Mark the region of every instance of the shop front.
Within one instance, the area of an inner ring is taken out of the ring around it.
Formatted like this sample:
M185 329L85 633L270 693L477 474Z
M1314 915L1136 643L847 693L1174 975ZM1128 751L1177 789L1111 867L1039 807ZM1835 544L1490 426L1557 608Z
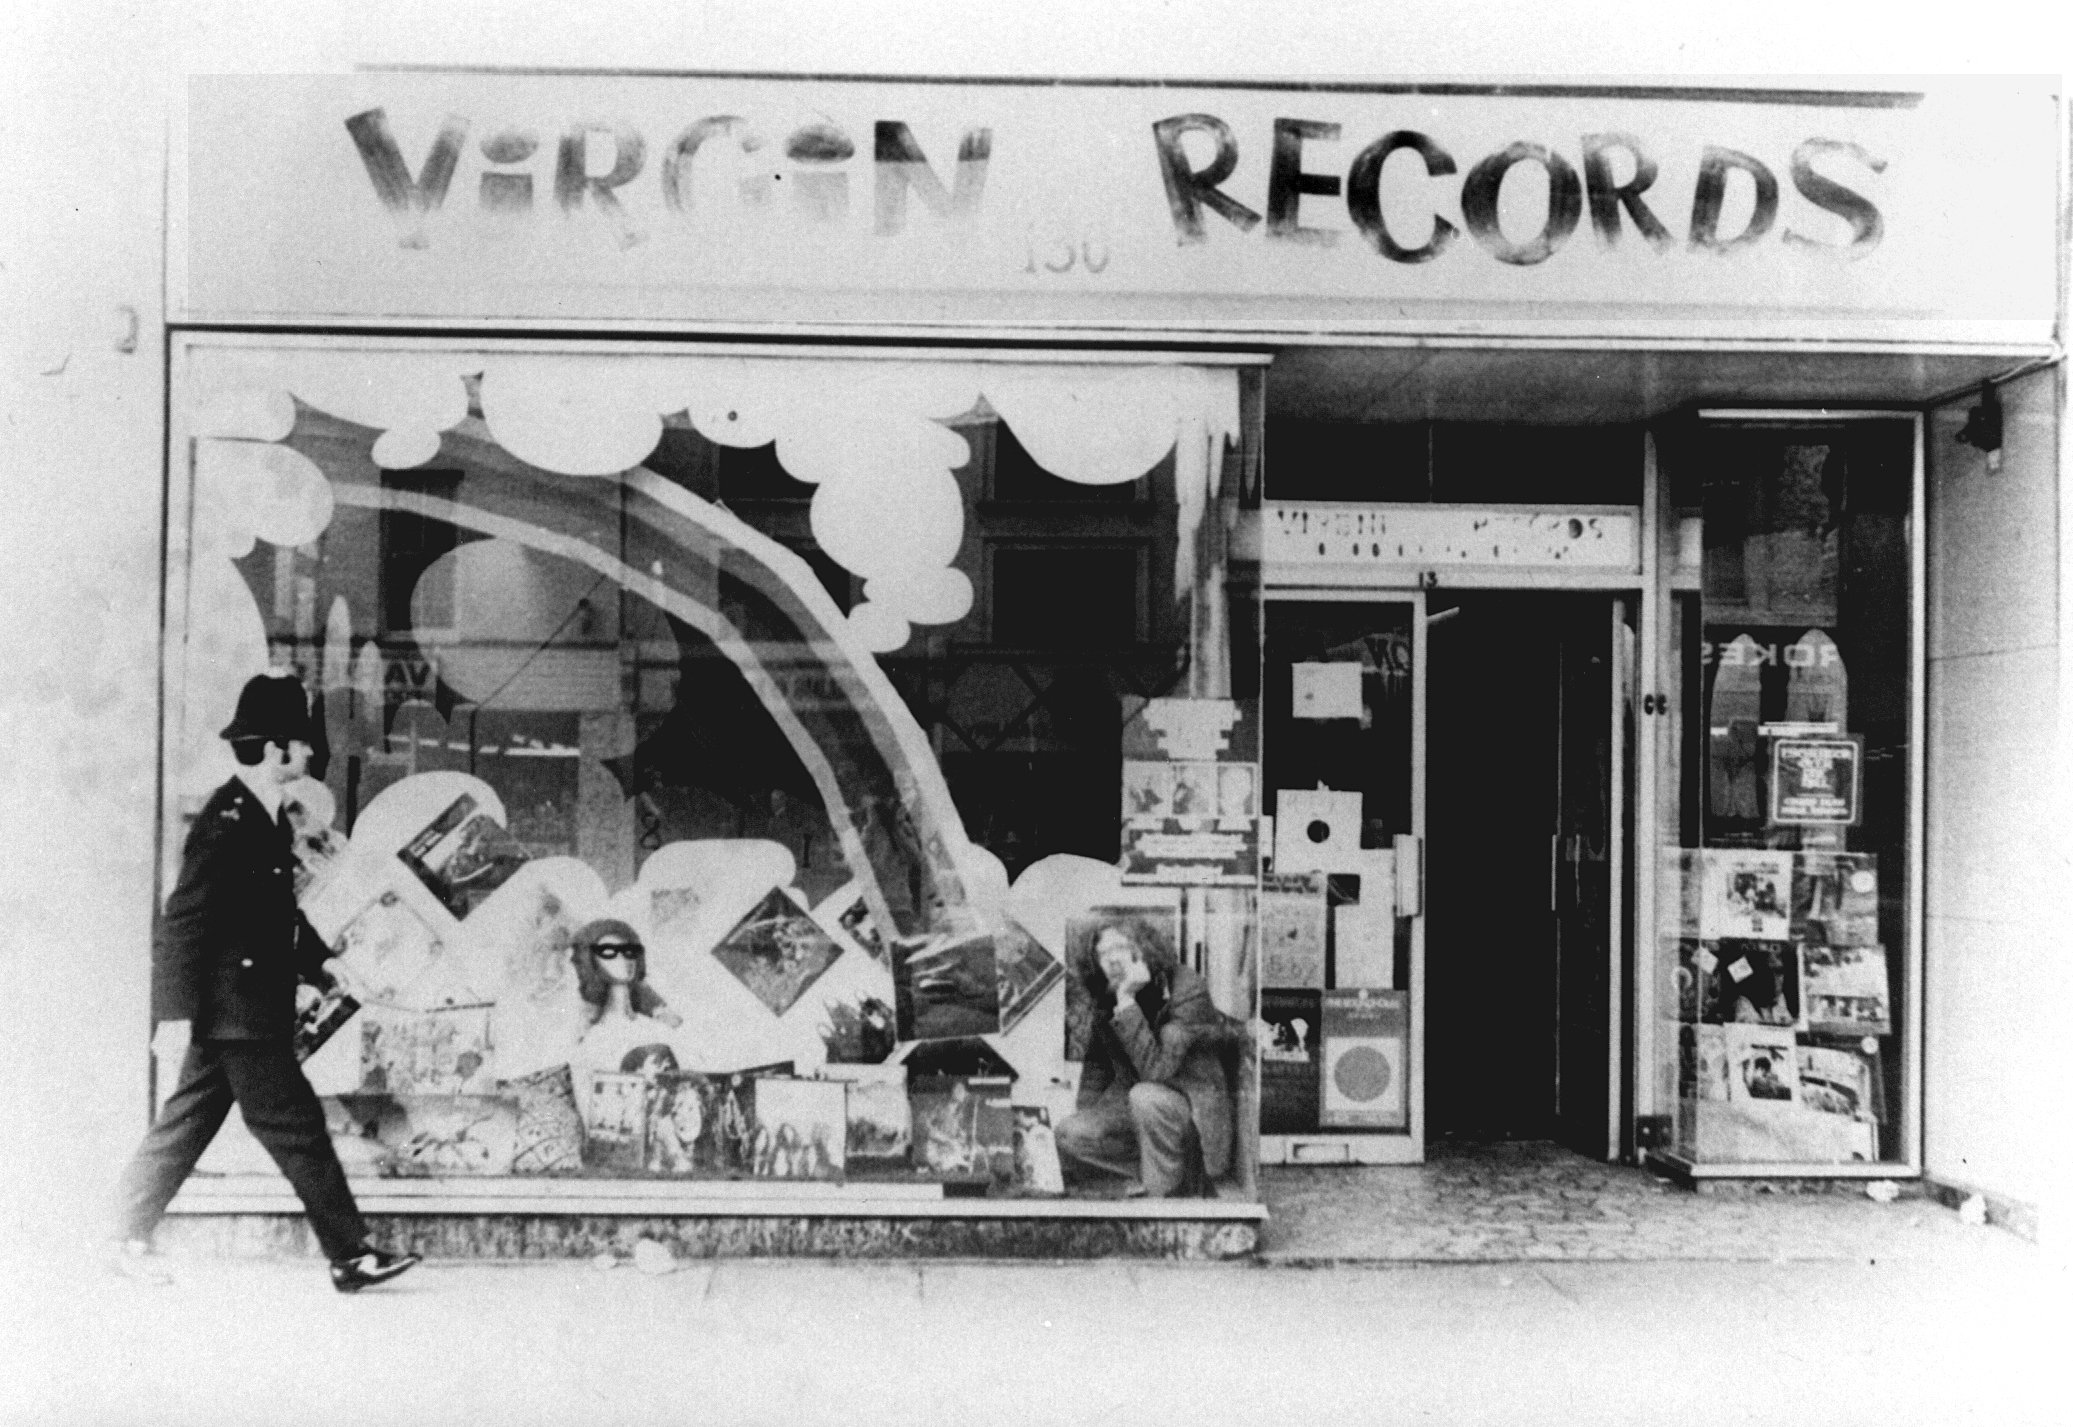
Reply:
M196 80L177 144L172 209L161 875L229 756L216 734L251 674L294 671L326 745L296 799L302 905L352 973L345 1000L308 1006L307 1069L367 1208L452 1251L576 1252L640 1228L694 1249L1244 1253L1263 1216L1260 1163L1417 1163L1441 1140L1534 1139L1704 1175L1908 1175L1922 1171L1927 414L2054 356L2053 129L2007 95L1371 85L1298 90L454 73ZM226 1137L174 1209L193 1223L282 1232L293 1206L249 1143ZM1118 947L1149 967L1160 1064L1128 1064L1115 1017ZM640 953L596 959L605 926Z

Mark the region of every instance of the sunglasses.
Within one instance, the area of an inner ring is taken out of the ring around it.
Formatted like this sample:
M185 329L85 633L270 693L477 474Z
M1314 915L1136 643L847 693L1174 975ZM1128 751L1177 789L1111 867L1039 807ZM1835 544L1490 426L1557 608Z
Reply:
M595 945L592 949L593 958L600 960L612 960L623 956L630 958L638 956L644 951L644 947L638 943L628 944L605 943Z

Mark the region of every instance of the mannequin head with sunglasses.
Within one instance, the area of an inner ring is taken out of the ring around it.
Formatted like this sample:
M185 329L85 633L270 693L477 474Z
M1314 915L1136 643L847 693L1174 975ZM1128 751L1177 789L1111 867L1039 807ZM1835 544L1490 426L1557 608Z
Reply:
M662 997L648 986L646 951L638 933L625 921L607 918L587 922L572 935L571 954L581 997L591 1008L593 1021L610 1014L653 1016L670 1024L681 1024L681 1019L668 1011Z

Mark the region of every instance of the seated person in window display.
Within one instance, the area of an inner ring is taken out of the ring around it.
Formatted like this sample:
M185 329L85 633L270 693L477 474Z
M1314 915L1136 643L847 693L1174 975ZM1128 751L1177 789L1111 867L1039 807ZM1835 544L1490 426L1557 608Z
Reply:
M1215 1008L1202 977L1182 964L1148 922L1124 917L1101 929L1075 971L1087 986L1096 1011L1076 1109L1054 1132L1067 1182L1088 1183L1109 1175L1123 1178L1128 1196L1210 1197L1212 1179L1230 1166L1235 1114L1225 1068L1226 1057L1247 1038L1242 1026Z

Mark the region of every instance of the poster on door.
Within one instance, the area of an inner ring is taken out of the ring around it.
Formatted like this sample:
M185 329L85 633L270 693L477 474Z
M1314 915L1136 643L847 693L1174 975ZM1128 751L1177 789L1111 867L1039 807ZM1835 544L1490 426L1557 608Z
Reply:
M1408 1126L1407 1065L1408 995L1404 991L1361 989L1322 992L1322 1056L1320 1126L1328 1128L1401 1129Z
M1854 827L1861 821L1863 738L1856 735L1777 737L1771 743L1769 823L1773 826Z
M1122 743L1123 765L1121 820L1125 883L1154 885L1254 886L1259 868L1259 779L1257 705L1252 701L1156 698L1126 700Z

